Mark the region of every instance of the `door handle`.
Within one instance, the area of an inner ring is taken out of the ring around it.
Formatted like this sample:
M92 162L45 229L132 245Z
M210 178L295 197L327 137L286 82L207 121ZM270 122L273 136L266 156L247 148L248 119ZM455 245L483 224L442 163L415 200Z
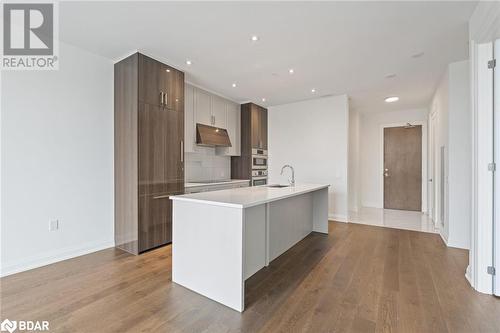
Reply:
M163 92L160 92L160 105L163 105L164 101L164 97Z
M166 106L168 103L168 92L164 93L164 105Z

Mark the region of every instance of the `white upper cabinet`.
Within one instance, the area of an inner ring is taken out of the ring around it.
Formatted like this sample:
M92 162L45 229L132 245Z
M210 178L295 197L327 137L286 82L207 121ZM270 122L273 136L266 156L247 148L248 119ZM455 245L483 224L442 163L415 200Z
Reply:
M227 101L224 99L220 97L213 95L212 98L212 126L218 127L221 128L226 128L226 107Z
M240 119L240 105L208 92L188 84L185 84L185 148L185 152L197 152L196 137L196 123L227 129L232 147L220 147L215 150L218 155L233 156L239 156L241 144Z
M194 152L196 143L196 131L195 126L196 126L194 106L194 90L193 86L185 84L185 106L184 110L185 116L184 127L185 139L184 148L185 152Z
M211 108L212 110L212 95L209 93L200 89L194 88L194 104L195 116L196 122L207 125L212 126L213 120L212 113Z
M240 105L230 101L226 101L226 121L227 125L226 127L232 146L232 147L217 148L216 151L218 155L233 156L240 156L241 152L241 116Z

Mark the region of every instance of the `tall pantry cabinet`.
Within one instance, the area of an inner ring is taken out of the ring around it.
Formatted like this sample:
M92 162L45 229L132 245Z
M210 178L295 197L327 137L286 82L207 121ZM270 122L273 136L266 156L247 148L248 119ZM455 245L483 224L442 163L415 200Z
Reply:
M170 243L172 239L172 208L169 196L184 192L184 151L183 147L184 129L184 73L149 57L136 53L115 64L114 73L115 165L115 242L117 247L134 254L138 254L147 250Z

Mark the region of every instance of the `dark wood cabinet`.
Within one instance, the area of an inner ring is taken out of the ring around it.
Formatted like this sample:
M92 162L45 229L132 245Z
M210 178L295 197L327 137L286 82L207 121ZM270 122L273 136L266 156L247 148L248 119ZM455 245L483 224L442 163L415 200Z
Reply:
M252 149L259 149L268 150L268 124L267 109L253 103L247 103L242 105L241 106L241 156L235 156L231 157L231 177L237 179L251 179L252 163Z
M115 64L115 240L116 246L134 254L171 242L172 238L172 208L169 196L184 192L184 153L183 149L184 127L184 73L144 55L137 53Z

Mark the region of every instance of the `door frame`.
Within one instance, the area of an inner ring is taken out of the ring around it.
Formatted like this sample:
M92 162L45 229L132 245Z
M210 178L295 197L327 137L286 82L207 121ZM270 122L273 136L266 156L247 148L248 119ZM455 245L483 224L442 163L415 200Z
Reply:
M384 209L384 178L383 174L384 168L384 129L394 127L401 127L406 126L408 122L413 125L418 125L422 126L422 164L421 168L422 172L422 188L421 207L421 211L425 213L427 212L427 158L428 160L427 151L427 144L428 140L427 129L427 120L410 120L408 121L395 123L381 124L380 127L380 133L379 137L380 147L380 151L379 155L380 157L379 170L380 192L380 207Z
M438 228L437 217L436 215L437 209L436 210L437 205L436 200L437 196L436 167L436 157L435 153L436 131L437 126L436 121L437 118L435 109L432 109L429 114L429 124L428 159L428 205L427 209L429 217L431 218L433 222L435 227ZM431 179L433 181L429 181Z

